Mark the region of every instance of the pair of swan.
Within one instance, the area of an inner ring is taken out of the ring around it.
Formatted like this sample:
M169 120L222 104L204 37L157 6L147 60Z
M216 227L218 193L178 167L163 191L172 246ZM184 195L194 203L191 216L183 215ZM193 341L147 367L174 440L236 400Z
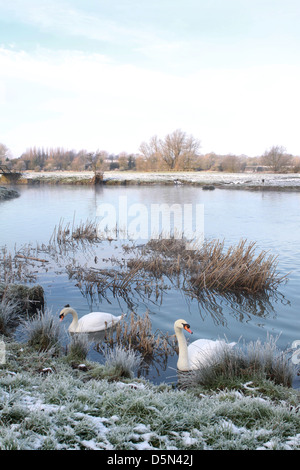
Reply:
M71 308L70 305L66 305L61 311L59 317L61 322L67 314L71 314L73 316L73 320L68 329L71 333L90 333L95 332L102 331L115 325L122 319L122 315L120 316L115 316L109 313L103 312L92 312L84 316L78 320L78 315L75 309Z
M180 319L174 322L174 331L178 341L179 351L177 366L179 371L187 371L197 369L205 364L218 352L224 350L224 348L231 348L237 343L227 343L223 341L203 339L199 339L195 341L188 346L184 334L184 330L192 334L189 324L184 319ZM61 322L67 314L73 315L73 320L68 329L70 332L77 333L79 332L84 333L102 331L115 325L121 320L123 316L115 316L109 313L103 312L92 312L84 316L78 320L78 316L76 311L67 304L61 311L59 315Z

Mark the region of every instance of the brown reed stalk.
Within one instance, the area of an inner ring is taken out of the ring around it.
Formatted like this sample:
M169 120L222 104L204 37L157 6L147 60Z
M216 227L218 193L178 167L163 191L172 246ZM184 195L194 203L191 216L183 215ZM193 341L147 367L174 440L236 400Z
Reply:
M100 239L97 232L97 225L95 221L86 220L85 222L80 222L79 226L75 226L74 219L71 227L70 221L66 224L62 218L58 225L54 227L54 229L49 241L49 246L53 246L57 245L62 246L69 246L74 244L74 242L81 242L98 243Z
M226 251L223 241L218 240L206 241L203 246L194 250L186 250L183 240L170 239L166 240L157 239L147 243L140 261L140 268L158 277L164 275L171 276L182 274L184 279L192 290L196 291L217 292L221 293L232 292L255 293L275 289L285 280L286 276L280 276L277 271L277 257L270 255L264 250L256 254L256 242L249 242L245 239L240 240L237 246L229 246ZM155 257L151 258L151 252L155 252Z
M261 251L257 256L255 250L256 244L253 242L247 244L247 240L242 239L236 247L231 246L224 252L224 245L217 240L204 245L200 251L195 254L198 260L198 266L194 264L190 279L190 283L193 288L199 291L203 289L222 292L235 291L242 291L246 293L254 293L276 288L285 278L285 276L280 277L276 270L277 264L277 257L268 255L266 251Z
M106 330L105 339L106 344L110 347L119 346L137 351L141 354L143 358L152 359L159 357L167 357L175 352L176 348L176 343L174 336L170 336L157 331L153 333L151 321L148 310L143 317L137 315L133 312L131 313L129 321L124 319L116 325L115 330Z

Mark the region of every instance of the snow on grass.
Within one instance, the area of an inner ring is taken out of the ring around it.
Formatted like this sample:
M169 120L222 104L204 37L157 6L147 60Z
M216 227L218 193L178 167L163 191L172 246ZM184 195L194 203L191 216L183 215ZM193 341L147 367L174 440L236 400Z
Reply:
M275 401L265 396L256 396L246 395L242 392L225 391L208 394L202 394L176 390L165 385L157 387L145 382L109 382L105 380L87 379L85 373L73 370L65 364L56 367L56 372L48 374L34 374L29 371L11 374L4 367L0 372L0 450L9 449L71 449L112 450L125 449L129 450L180 449L300 449L300 418L299 409L293 403L280 400Z
M228 185L236 185L255 186L259 185L270 186L300 186L300 174L285 174L255 173L239 173L207 172L203 171L197 172L186 172L182 171L174 172L151 172L109 171L104 173L104 180L112 182L118 182L127 181L147 183L174 183L178 184L182 183ZM32 172L29 171L24 173L24 177L28 179L39 179L44 180L67 179L82 180L91 179L94 175L92 171L76 172L72 171Z

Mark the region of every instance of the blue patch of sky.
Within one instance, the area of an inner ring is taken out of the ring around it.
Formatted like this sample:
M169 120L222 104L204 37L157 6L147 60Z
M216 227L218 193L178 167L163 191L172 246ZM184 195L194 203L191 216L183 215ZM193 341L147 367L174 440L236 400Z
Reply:
M34 10L32 1L16 2L16 8L0 0L4 12L0 20L0 44L13 44L17 49L34 50L37 46L55 50L78 50L88 53L99 53L117 61L167 69L186 68L191 71L204 67L242 66L247 65L297 61L300 33L296 19L300 12L300 0L208 0L204 1L194 0L124 0L120 1L88 0L65 0L61 2L39 2ZM26 12L26 4L32 7Z

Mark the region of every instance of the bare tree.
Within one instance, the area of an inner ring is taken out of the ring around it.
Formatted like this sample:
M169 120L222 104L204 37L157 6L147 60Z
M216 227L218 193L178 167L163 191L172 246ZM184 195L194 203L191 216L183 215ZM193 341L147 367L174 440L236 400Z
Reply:
M107 169L108 165L107 161L108 157L108 153L106 151L102 151L96 150L98 151L94 152L87 153L87 165L89 165L94 173L94 175L102 173Z
M172 134L168 134L165 138L165 140L161 142L161 152L162 158L165 162L169 169L191 169L194 165L196 159L199 155L200 141L196 139L191 135L188 135L180 129L176 129Z
M184 131L177 129L173 133L169 134L162 140L155 136L151 138L149 143L143 142L140 147L140 151L145 159L149 162L151 169L158 169L165 168L170 170L187 169L193 169L197 163L197 160L199 156L200 142L191 135L187 135Z
M3 163L8 157L9 159L10 152L9 150L4 144L0 143L0 162L2 159Z
M244 171L246 166L246 162L245 158L238 156L230 154L224 156L220 165L222 171L229 172L231 173Z
M148 169L155 170L159 169L161 165L161 143L157 136L156 135L152 137L151 138L149 142L150 143L144 142L142 142L139 149L142 155L147 162Z
M274 146L267 150L262 157L262 160L265 165L270 167L272 171L277 172L279 172L283 170L286 166L290 165L292 160L292 156L287 154L286 151L285 147L281 146Z

